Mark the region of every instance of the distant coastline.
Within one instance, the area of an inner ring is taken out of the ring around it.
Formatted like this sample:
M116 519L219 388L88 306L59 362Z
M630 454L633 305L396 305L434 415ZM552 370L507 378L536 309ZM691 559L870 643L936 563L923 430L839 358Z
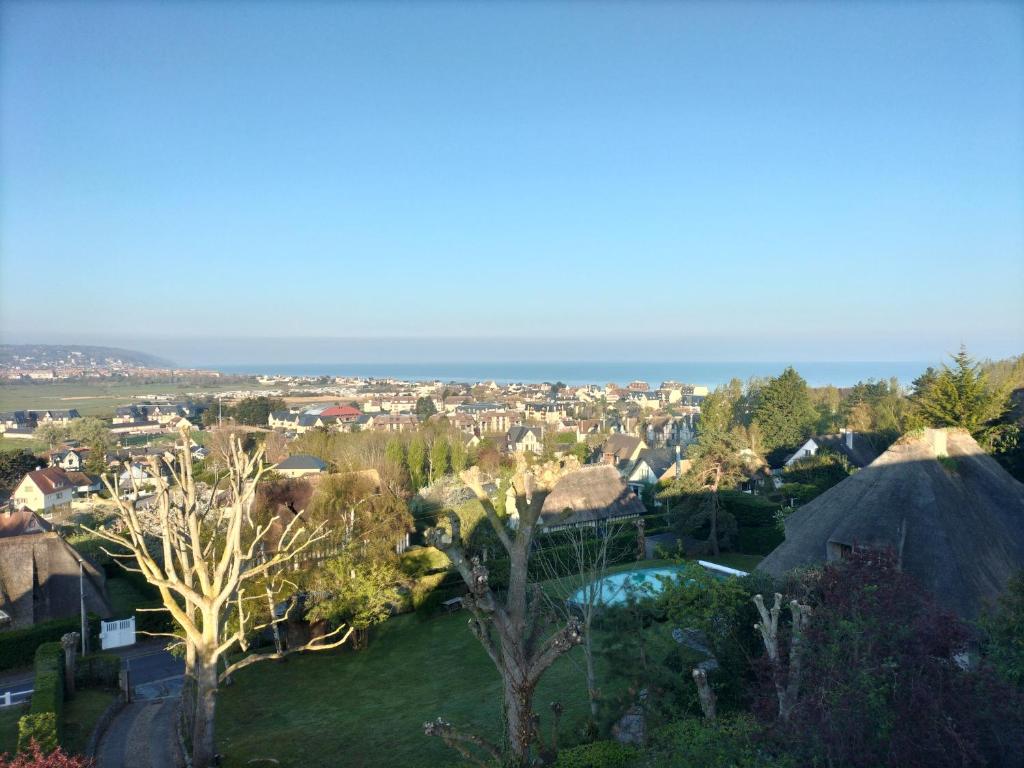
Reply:
M813 386L833 385L848 388L859 381L888 379L895 376L902 384L908 384L934 362L909 361L717 362L483 362L353 362L293 364L257 363L201 366L230 374L254 374L292 376L348 376L364 378L387 378L471 382L492 380L498 383L532 383L560 381L568 385L617 383L621 385L640 378L656 387L661 381L670 380L713 387L735 378L745 381L751 377L776 376L790 364Z

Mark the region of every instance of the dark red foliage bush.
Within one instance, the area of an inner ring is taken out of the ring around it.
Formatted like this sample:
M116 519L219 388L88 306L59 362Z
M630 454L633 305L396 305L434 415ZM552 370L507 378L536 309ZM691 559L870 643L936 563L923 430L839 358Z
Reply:
M787 740L810 762L854 768L898 767L903 768L941 768L945 766L1006 765L1020 752L1021 706L1019 694L977 663L968 663L971 637L970 627L942 607L911 578L900 570L894 553L857 549L849 559L808 574L800 581L801 599L813 607L804 658L804 674L799 703L784 731ZM769 690L765 691L763 711L768 711Z
M0 768L93 768L94 764L93 760L82 756L74 755L69 755L59 748L47 754L42 752L38 744L33 741L28 752L12 756L0 755Z

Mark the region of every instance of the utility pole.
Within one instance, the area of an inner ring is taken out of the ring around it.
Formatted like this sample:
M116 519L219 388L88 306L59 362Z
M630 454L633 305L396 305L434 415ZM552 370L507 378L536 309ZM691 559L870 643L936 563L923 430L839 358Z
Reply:
M87 653L87 627L84 592L84 561L79 558L80 584L80 612L81 634L82 654L83 658Z

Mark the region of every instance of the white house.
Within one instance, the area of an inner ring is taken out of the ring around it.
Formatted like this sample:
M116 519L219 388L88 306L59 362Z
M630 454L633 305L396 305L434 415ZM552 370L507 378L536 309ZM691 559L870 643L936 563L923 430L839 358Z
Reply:
M15 507L25 507L36 512L51 513L56 510L70 505L74 492L74 487L63 470L51 467L46 469L40 469L26 474L14 491L12 498Z

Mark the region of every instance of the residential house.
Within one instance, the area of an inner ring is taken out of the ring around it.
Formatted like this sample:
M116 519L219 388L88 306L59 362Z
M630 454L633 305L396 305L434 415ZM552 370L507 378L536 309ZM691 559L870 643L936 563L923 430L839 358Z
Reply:
M523 426L515 426L510 428L506 434L506 450L511 453L523 453L530 452L538 455L543 452L543 429L539 427Z
M419 425L419 418L414 414L403 414L395 413L393 414L382 414L373 416L368 422L368 426L375 431L394 432L413 431L417 429Z
M105 577L103 571L81 556L44 520L30 510L22 509L0 512L0 613L7 616L9 620L0 624L0 631L25 628L41 622L80 615L80 601L84 597L86 611L105 617L110 616L111 610L105 589Z
M91 493L99 493L103 488L103 484L99 475L91 475L81 471L66 471L67 480L72 484L75 494L82 496L87 496Z
M69 507L74 493L74 487L63 470L51 467L27 473L12 493L12 500L15 507L24 507L36 512L50 514Z
M648 448L641 451L637 459L626 473L625 479L630 488L639 495L647 488L663 481L670 481L689 469L689 461L681 459L681 451L677 447Z
M79 471L83 470L85 462L90 452L88 448L64 448L50 453L50 466L54 467L67 471Z
M615 468L608 465L590 465L569 473L558 480L544 501L540 517L540 521L545 532L580 526L599 526L613 521L641 517L646 510L636 494L624 482Z
M325 473L328 468L327 464L315 456L301 454L288 457L283 461L277 464L273 471L290 478L294 478L317 474Z
M784 449L775 451L768 457L772 470L773 481L776 487L781 486L784 469L790 467L801 461L816 456L822 449L845 457L850 466L861 469L867 466L880 455L869 436L844 428L838 435L826 435L809 438L795 449Z
M622 469L630 467L639 457L640 453L649 447L640 439L628 434L613 434L605 442L601 449L601 462Z
M845 559L856 549L885 550L895 553L901 570L916 581L927 594L940 596L943 604L962 617L974 620L1004 592L1010 580L1024 569L1024 486L1005 471L966 431L957 429L927 429L901 438L873 462L785 517L785 540L757 568L777 578L794 569Z

